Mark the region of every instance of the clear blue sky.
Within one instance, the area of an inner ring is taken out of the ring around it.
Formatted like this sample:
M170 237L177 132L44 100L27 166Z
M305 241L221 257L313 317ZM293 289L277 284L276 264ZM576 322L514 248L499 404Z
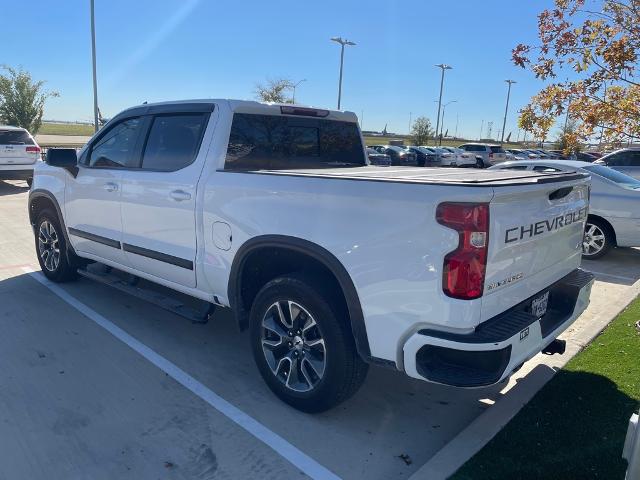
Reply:
M542 85L528 72L515 67L510 61L511 49L519 42L536 41L537 13L552 2L548 0L532 2L510 0L396 1L371 0L365 3L340 0L305 1L301 0L266 1L220 0L96 0L96 15L99 103L103 114L108 117L129 106L146 101L192 98L253 98L255 83L270 77L306 78L296 92L299 103L336 108L339 46L328 39L340 35L358 43L346 50L342 108L361 114L364 110L363 129L382 129L387 122L389 131L402 133L408 130L410 111L414 117L425 114L435 125L440 70L432 65L443 62L455 67L446 74L443 101L458 100L446 109L445 127L452 134L459 115L459 135L478 137L482 120L494 121L494 136L501 127L507 87L503 79L515 78L506 130L516 136L516 112ZM21 11L20 15L4 22L0 32L0 64L25 67L37 79L47 79L47 87L61 94L47 103L45 118L65 120L92 120L92 99L89 16L89 0L28 0L18 7L15 0L0 0L0 12Z

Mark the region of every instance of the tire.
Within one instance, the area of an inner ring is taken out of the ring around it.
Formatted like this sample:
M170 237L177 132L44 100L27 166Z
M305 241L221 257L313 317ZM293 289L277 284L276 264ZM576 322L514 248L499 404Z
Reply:
M37 216L35 235L35 246L39 264L44 274L48 279L58 283L72 281L78 277L77 270L79 260L73 252L68 251L66 241L57 215L50 210L45 209Z
M615 244L613 231L607 223L597 218L588 218L585 227L583 242L583 258L593 260L603 257Z
M485 168L484 163L482 159L477 159L476 162L475 167L481 169Z
M343 402L355 393L363 383L369 367L357 353L346 310L338 294L327 289L322 279L303 274L289 274L270 281L259 291L252 306L250 316L250 339L255 362L263 378L273 393L290 406L307 413L315 413L325 411Z

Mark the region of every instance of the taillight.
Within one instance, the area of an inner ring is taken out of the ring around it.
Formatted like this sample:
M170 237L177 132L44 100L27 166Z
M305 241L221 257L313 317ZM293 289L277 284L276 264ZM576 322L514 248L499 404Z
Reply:
M494 157L494 154L493 153L489 153L489 157L490 159Z
M459 243L456 249L445 256L443 272L443 292L450 297L461 299L474 299L482 296L485 277L488 244L489 210L489 205L485 203L460 203L446 202L438 205L436 212L436 218L439 223L458 232L459 236Z
M39 153L41 152L41 148L38 146L27 146L26 148L26 152L29 153Z

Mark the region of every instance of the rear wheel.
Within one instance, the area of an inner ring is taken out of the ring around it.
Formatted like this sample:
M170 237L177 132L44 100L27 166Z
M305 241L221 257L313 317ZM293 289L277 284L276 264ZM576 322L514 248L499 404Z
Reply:
M271 280L259 292L252 307L250 337L255 361L262 376L269 387L280 399L299 410L312 413L328 410L347 399L357 391L366 377L368 366L358 355L350 328L349 320L341 301L323 286L327 283L306 275L300 274L291 274Z
M484 168L484 163L482 159L477 159L476 162L475 166L480 169Z
M613 246L614 242L613 233L608 225L604 222L596 218L589 218L586 223L583 240L583 257L587 259L598 259L605 255Z
M56 214L49 210L43 210L38 216L36 224L36 229L35 242L38 259L42 271L47 278L55 282L64 282L73 280L77 278L77 268L75 260L75 253L67 251L67 245L63 232Z

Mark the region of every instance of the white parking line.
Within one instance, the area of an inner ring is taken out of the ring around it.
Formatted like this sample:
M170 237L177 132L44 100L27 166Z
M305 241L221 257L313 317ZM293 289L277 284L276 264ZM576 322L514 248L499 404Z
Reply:
M228 402L177 366L148 347L101 315L66 292L56 284L50 281L40 272L36 272L25 266L22 270L54 293L63 300L149 361L206 402L222 414L269 447L310 477L316 479L339 479L339 477L275 433L247 414Z

